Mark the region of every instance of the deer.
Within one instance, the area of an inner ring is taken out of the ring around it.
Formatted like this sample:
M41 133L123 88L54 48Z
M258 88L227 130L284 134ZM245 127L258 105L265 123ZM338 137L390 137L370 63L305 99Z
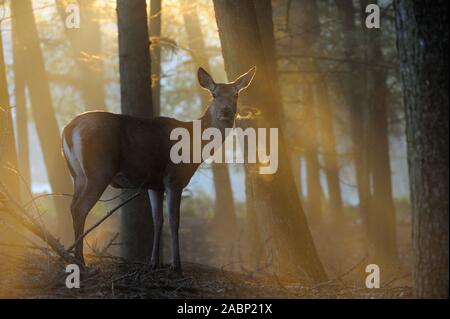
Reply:
M62 151L73 180L74 192L70 208L75 239L83 235L87 216L108 186L121 189L138 189L147 190L150 202L154 228L153 247L149 266L153 269L160 267L159 252L160 240L163 223L163 201L166 196L171 237L171 257L169 270L182 274L179 246L180 205L183 190L187 185L201 163L172 163L170 156L170 150L175 141L170 139L170 132L176 128L185 128L192 134L193 122L185 122L167 117L146 118L100 111L92 111L79 114L65 126L62 133ZM250 85L256 72L255 66L232 82L224 83L216 83L208 72L200 67L197 73L198 82L202 88L208 90L212 98L200 119L202 130L213 127L222 131L222 144L226 137L224 133L234 126L237 113L238 95ZM86 266L83 254L83 239L75 244L75 258L81 268Z

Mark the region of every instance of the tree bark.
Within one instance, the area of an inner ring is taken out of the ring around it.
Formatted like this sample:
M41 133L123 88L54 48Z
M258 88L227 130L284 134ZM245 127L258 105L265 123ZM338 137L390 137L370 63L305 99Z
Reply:
M254 202L257 213L258 225L263 235L270 235L272 239L264 248L273 256L274 269L279 273L285 275L305 276L313 282L320 282L327 278L315 248L297 192L292 172L292 168L284 137L282 125L282 109L275 64L275 45L274 41L271 2L267 0L262 1L240 0L213 0L225 64L225 69L229 78L233 79L256 64L258 69L254 81L249 89L242 96L241 103L257 107L261 112L258 127L279 128L278 150L279 165L276 174L263 176L256 173L252 175Z
M413 237L413 282L415 296L422 298L449 298L449 208L448 204L449 182L449 84L448 65L449 48L448 9L447 2L442 0L431 3L417 0L395 0L395 5L398 48L400 59L406 118L406 132L408 144L408 156L412 209Z
M211 166L215 195L215 214L211 224L211 230L217 233L218 237L230 237L230 235L237 236L236 219L234 203L228 167L226 164L213 164ZM209 60L207 55L200 23L195 7L189 7L188 1L184 1L185 6L185 10L183 14L184 21L188 38L188 44L193 53L193 57L195 66L204 68L210 70ZM205 91L198 86L198 94L200 94L202 106L205 109L209 102L209 98Z
M148 24L145 0L117 0L118 27L119 33L119 49L121 100L122 113L136 116L153 117L151 82L151 61L149 47ZM125 258L132 260L146 261L150 259L152 248L153 229L150 203L145 190L141 195L122 209L121 233L123 245L122 253ZM135 189L128 192L135 192Z
M26 80L29 90L34 119L41 146L50 184L53 192L72 193L72 182L66 165L61 154L61 147L60 132L53 106L43 55L40 46L38 34L34 17L32 5L30 0L24 0L22 1L12 1L11 6L13 21L17 36L17 39L21 46L26 48L24 55L24 70L34 70L26 73ZM60 198L54 198L58 222L58 232L61 238L67 241L71 240L72 228L72 224L67 203L67 201Z
M152 87L153 109L154 116L159 116L161 112L160 107L160 88L161 66L161 48L159 43L159 39L161 35L161 16L162 18L161 4L162 0L150 0L149 28L149 32L151 44L151 60L152 82Z

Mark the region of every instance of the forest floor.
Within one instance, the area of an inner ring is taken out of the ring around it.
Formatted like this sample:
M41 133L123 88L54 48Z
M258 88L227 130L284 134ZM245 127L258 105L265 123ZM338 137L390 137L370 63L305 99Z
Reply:
M11 250L0 253L0 298L365 298L411 298L411 290L409 224L402 224L398 226L400 265L388 272L381 272L381 289L366 289L365 284L365 268L367 261L362 250L362 235L361 227L357 225L348 225L346 230L340 236L334 235L325 227L312 228L314 239L323 263L330 278L328 282L315 285L284 280L265 272L247 271L245 267L236 266L236 258L231 261L226 249L214 243L213 239L198 234L207 234L207 223L202 219L188 216L183 224L180 234L182 258L187 261L183 263L183 275L179 276L169 271L167 266L157 270L151 270L148 264L127 262L120 258L107 254L101 256L92 254L88 258L89 265L96 270L95 275L83 276L80 289L69 289L64 285L67 275L64 264L60 260L40 251L30 250L15 252ZM223 258L213 258L219 256Z
M150 270L147 264L131 263L124 262L118 259L103 259L95 261L90 265L98 270L95 274L82 278L80 289L68 289L65 285L66 274L62 265L51 263L48 269L44 269L48 266L45 256L28 256L26 265L17 265L13 267L6 267L3 263L1 269L3 277L0 292L0 298L188 298L335 298L407 298L411 296L411 290L408 286L392 287L383 287L379 289L368 289L360 287L352 287L340 281L331 281L313 286L300 283L283 282L276 278L254 275L252 276L199 264L185 263L183 275L179 276L172 273L165 267L158 270Z

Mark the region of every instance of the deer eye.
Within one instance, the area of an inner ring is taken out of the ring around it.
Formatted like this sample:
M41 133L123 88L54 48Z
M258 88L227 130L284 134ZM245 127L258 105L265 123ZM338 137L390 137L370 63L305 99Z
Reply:
M213 92L211 92L212 97L214 98L218 97L216 96L218 95Z

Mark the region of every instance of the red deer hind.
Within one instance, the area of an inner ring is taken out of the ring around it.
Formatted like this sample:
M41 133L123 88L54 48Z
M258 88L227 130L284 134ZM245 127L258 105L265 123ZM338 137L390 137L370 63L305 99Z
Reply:
M165 117L151 118L144 118L98 111L82 113L73 119L63 130L63 152L74 181L74 194L71 205L75 240L83 234L87 215L98 200L108 185L117 188L133 188L148 189L154 225L154 235L151 267L159 267L159 246L163 220L163 199L166 194L172 240L171 245L172 250L171 269L181 273L178 233L181 195L183 190L187 185L200 164L196 163L173 163L170 158L170 148L177 142L170 139L170 134L173 129L182 127L187 129L192 139L193 122L184 122ZM200 68L198 72L198 80L201 86L211 92L212 100L204 114L200 119L202 130L211 127L218 128L222 133L222 143L225 138L224 130L233 126L237 110L238 94L251 83L256 70L254 67L231 83L216 83L204 69ZM75 256L81 266L85 265L83 254L83 241L81 240L75 245Z

